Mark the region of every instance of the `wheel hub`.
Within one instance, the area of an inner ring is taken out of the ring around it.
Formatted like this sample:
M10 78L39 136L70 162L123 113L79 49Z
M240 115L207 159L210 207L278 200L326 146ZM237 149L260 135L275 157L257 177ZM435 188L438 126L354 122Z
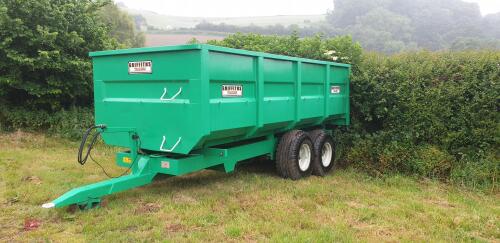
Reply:
M332 145L328 142L325 142L322 147L322 151L321 160L322 164L324 167L328 167L330 164L332 159L333 153Z
M299 167L301 171L305 171L310 167L311 157L311 149L309 145L305 143L304 143L300 146L299 155Z

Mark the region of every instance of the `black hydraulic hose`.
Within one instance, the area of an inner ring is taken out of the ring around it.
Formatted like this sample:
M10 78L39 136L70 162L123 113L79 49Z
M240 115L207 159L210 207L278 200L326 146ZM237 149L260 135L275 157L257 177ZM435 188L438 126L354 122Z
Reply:
M90 134L94 129L101 128L101 129L105 128L105 125L95 125L87 129L82 138L78 153L78 157L77 160L79 164L83 165L85 164L96 141L100 134L100 132L95 133L92 138L90 143L87 148L85 155L85 156L82 157L85 145Z

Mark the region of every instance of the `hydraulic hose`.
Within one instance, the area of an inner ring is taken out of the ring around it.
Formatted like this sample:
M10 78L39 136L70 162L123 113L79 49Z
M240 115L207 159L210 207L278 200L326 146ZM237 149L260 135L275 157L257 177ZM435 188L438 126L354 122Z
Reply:
M84 165L86 162L94 146L97 139L101 133L100 131L97 132L93 134L92 138L88 146L84 156L82 156L84 151L85 145L89 136L94 129L103 129L107 126L103 125L95 125L90 127L89 127L83 135L81 143L79 147L78 156L77 160L79 164Z

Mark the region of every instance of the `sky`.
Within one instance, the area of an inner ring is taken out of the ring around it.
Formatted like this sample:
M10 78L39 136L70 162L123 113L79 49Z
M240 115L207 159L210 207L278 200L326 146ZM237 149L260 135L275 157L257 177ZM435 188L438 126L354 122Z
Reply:
M465 0L463 1L470 2L476 2L479 4L482 15L487 15L487 14L500 12L500 0Z
M235 17L258 16L289 15L325 14L327 9L333 9L333 0L245 0L241 1L237 0L141 0L115 0L115 2L123 2L128 8L147 10L166 15L198 17ZM486 14L500 12L500 0L464 0L468 2L475 2L479 3L482 15Z

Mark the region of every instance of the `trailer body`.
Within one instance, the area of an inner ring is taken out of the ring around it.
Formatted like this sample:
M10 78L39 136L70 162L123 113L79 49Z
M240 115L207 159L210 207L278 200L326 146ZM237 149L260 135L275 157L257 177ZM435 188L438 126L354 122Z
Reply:
M345 125L349 123L349 90L348 81L349 69L348 65L247 51L200 44L173 46L97 52L92 53L95 93L95 115L97 124L106 124L109 129L114 127L134 129L141 138L141 148L156 151L169 150L179 141L172 153L189 154L192 150L285 131L297 127L303 127L328 123ZM104 132L103 136L107 144L128 147L130 142L126 133ZM138 65L138 70L128 66Z

